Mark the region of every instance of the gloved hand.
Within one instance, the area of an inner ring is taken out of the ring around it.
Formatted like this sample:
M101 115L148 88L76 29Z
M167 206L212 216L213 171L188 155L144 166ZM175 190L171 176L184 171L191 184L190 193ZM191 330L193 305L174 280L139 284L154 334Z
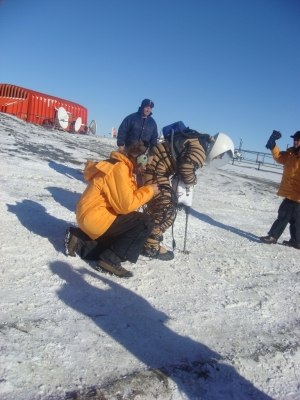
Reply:
M273 130L273 131L265 147L270 150L273 150L276 145L276 140L280 139L282 136L281 132L279 131Z

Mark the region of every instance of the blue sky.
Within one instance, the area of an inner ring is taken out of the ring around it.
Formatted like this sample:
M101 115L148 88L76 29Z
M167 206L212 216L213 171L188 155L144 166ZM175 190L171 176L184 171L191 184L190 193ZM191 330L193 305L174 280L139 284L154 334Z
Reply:
M231 137L236 147L243 141L242 148L246 150L268 151L264 147L273 129L281 130L283 137L278 144L283 149L292 142L289 136L300 129L299 113L300 97L300 0L154 0L145 2L136 0L0 0L0 43L1 47L0 82L14 84L76 102L88 108L88 121L97 120L99 135L108 137L112 127L118 128L125 116L136 111L144 97L154 101L153 116L157 123L159 131L166 125L181 120L189 127L212 135L222 131Z

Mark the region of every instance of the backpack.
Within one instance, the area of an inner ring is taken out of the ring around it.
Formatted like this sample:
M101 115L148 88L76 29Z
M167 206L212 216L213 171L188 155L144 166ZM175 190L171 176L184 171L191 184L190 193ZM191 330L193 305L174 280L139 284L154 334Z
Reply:
M208 134L203 134L187 127L186 127L182 121L178 121L178 122L171 124L167 126L162 129L164 138L170 143L172 155L175 160L182 152L184 148L184 143L187 138L198 138L199 142L203 148L206 154L212 141L212 137Z

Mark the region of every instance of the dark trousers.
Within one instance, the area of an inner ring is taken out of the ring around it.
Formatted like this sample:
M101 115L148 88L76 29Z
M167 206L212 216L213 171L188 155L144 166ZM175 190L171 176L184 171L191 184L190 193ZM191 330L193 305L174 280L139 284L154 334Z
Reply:
M74 233L78 238L78 243L80 250L80 257L84 259L94 260L98 260L101 253L108 248L118 255L123 261L127 260L135 264L147 239L151 233L154 227L154 222L153 218L143 213L137 212L132 212L125 215L118 215L113 223L104 234L95 240L90 239L85 233L78 228Z
M291 241L297 244L300 244L300 203L290 200L285 198L279 207L278 212L278 216L271 227L268 234L273 237L277 239L281 236L285 229L288 223L290 224L290 231Z

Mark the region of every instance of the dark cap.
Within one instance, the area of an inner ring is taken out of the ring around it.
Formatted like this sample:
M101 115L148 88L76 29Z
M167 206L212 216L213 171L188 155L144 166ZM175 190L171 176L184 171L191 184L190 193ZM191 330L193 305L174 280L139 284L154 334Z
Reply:
M149 107L153 108L154 106L153 100L152 102L150 99L144 99L141 104L141 108Z
M296 139L300 139L300 131L298 131L293 135L289 137Z

